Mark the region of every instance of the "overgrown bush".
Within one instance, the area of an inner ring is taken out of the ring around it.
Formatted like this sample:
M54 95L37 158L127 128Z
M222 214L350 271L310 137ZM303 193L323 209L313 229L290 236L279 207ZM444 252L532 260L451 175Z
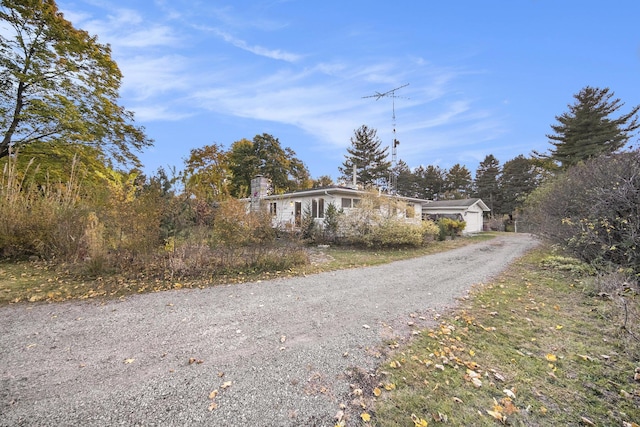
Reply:
M600 157L575 166L562 175L538 189L529 198L525 212L528 220L538 234L570 251L577 257L600 268L622 269L629 273L640 275L640 151L632 151Z
M45 181L40 183L29 179L29 174L37 174L37 168L32 161L27 164L24 171L18 171L16 159L10 156L4 164L0 181L0 240L0 252L1 256L16 257L31 255L46 258L58 257L64 259L71 259L80 252L86 219L86 211L80 203L78 177L74 172L67 183Z
M439 228L439 232L438 236L439 240L444 240L448 237L453 238L460 235L466 226L466 222L464 221L451 219L445 217L437 220L437 224Z
M115 274L120 278L143 279L209 278L233 272L257 272L285 270L308 262L306 250L296 241L277 241L270 217L266 212L248 212L244 203L235 200L213 203L205 203L175 195L171 188L171 181L164 175L148 179L136 171L125 173L112 170L102 171L99 177L91 177L94 183L101 179L102 184L85 189L76 171L83 170L72 165L65 181L44 181L34 162L18 162L14 155L1 161L0 193L0 256L18 258L34 256L68 264L64 268L94 277Z
M421 223L421 233L423 237L424 243L427 243L435 240L438 238L440 231L439 226L434 222L430 220L423 220Z
M421 221L407 222L403 215L399 216L406 211L405 203L400 200L389 198L381 198L377 193L373 192L362 197L358 208L348 212L339 211L334 220L336 241L348 245L370 247L388 247L419 246L434 239L438 229L432 221Z

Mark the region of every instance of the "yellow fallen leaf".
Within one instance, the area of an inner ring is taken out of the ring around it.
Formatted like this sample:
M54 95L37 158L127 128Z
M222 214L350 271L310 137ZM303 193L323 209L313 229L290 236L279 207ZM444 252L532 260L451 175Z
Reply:
M380 388L377 387L373 389L373 392L374 396L379 397L381 394L382 393Z
M505 421L506 417L501 413L500 412L487 410L486 412L491 416L497 420L501 421L501 422Z
M366 413L362 413L361 415L361 419L365 422L369 422L371 418L370 414Z
M557 361L557 357L553 354L550 353L545 356L547 361L551 362L555 362Z
M411 414L411 418L414 423L414 427L428 427L428 422L424 419L420 418L414 414Z

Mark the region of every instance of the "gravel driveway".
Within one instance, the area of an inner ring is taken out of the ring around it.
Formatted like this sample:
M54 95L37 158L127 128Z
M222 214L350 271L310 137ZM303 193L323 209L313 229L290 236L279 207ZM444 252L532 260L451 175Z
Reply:
M182 290L132 296L122 300L0 306L0 425L77 426L151 425L174 426L200 425L215 426L333 426L340 404L351 405L349 370L356 367L369 371L382 361L379 351L386 338L404 339L410 336L408 322L413 320L418 328L432 325L434 313L454 304L457 297L465 295L472 284L487 281L537 243L531 236L511 234L451 251L380 266L331 272L303 277L215 287L199 290ZM209 396L214 389L219 391L212 400ZM346 425L358 425L353 419Z

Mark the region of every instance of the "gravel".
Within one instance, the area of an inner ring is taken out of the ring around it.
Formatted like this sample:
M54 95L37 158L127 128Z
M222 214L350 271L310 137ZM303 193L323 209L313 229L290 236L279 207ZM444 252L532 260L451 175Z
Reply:
M352 425L361 408L353 408L350 384L357 379L353 373L372 371L380 362L385 340L408 340L412 330L433 325L434 314L455 305L456 299L465 295L473 284L486 282L538 242L530 235L512 234L447 252L374 267L337 271L296 278L137 295L120 300L35 304L18 304L0 307L0 425L49 426L157 426L211 425L216 426L333 426L341 403L352 409ZM217 396L210 400L210 392L218 390Z

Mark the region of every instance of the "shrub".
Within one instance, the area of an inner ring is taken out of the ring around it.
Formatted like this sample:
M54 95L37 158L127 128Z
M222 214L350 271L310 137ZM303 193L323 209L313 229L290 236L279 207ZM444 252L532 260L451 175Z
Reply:
M438 225L434 222L430 220L425 220L421 222L421 232L423 239L425 243L435 240L439 236L440 230Z
M327 241L332 242L336 239L340 225L340 220L341 222L344 216L344 212L342 209L338 209L335 204L329 203L325 211L325 216L323 221L323 225L324 239Z
M371 233L367 236L363 236L366 245L373 247L386 247L419 246L424 243L424 239L421 225L408 223L397 219L386 219L371 229Z
M460 235L466 226L466 222L464 221L451 219L446 217L438 219L437 224L439 228L439 235L438 233L439 240L445 240L446 237L454 237Z
M570 251L573 255L602 269L613 267L640 276L640 151L634 151L600 157L575 166L562 175L540 188L529 197L525 211L528 220L538 234Z
M28 162L23 171L18 170L18 163L14 157L10 156L5 161L0 179L0 250L0 254L11 257L31 255L47 258L73 259L79 255L86 219L86 212L80 202L79 191L79 178L76 173L75 164L71 166L72 173L68 183L43 181L39 182L31 178L37 175L38 170L33 161Z

